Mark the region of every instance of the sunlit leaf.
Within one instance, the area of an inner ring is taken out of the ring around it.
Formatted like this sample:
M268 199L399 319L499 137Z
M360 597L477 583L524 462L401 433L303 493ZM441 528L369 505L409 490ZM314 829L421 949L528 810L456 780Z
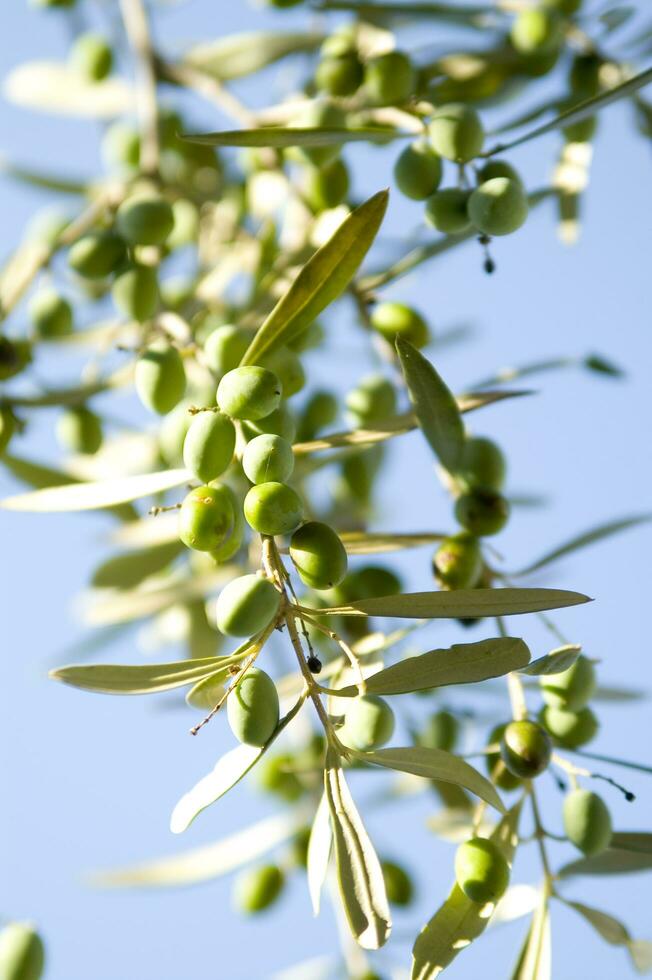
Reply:
M116 528L110 535L112 543L123 547L136 549L153 547L176 542L179 536L178 531L178 513L163 513L155 516L149 515L139 520L133 521Z
M398 17L404 19L409 17L420 18L431 18L453 23L460 26L479 27L485 24L490 10L486 5L456 5L444 3L418 2L368 2L368 0L318 0L317 9L326 10L341 10L352 11L364 18L377 21Z
M39 61L26 63L15 68L6 76L3 88L5 97L11 102L23 107L42 111L85 118L108 119L130 111L133 105L133 92L123 79L113 76L99 82L88 82L80 72L63 63Z
M648 522L652 519L652 513L644 513L606 523L574 537L567 542L557 547L523 569L513 574L522 575L529 574L573 552L630 528Z
M538 907L534 913L532 921L511 980L550 980L552 975L551 968L551 946L548 895L546 891L541 894Z
M631 835L614 833L610 847L597 856L579 859L563 866L558 873L560 877L570 877L580 875L597 876L629 873L652 870L652 846L648 843L649 850L642 849L647 841L652 842L652 835L640 834ZM639 847L629 847L630 839L638 839Z
M295 33L263 31L256 31L232 35L196 45L185 52L181 61L219 80L225 81L250 75L292 54L310 51L318 47L323 40L323 35L315 32Z
M184 134L183 139L189 142L212 146L286 148L293 147L323 147L355 142L386 142L396 139L412 138L413 134L376 127L350 129L344 128L276 127L267 127L227 131L220 131L203 134Z
M108 559L95 569L91 581L93 586L97 588L116 588L124 590L133 588L143 582L147 578L162 571L182 552L183 546L180 541L158 545L145 549L114 556Z
M40 512L71 512L100 509L135 500L180 486L193 480L190 472L184 469L172 470L97 482L76 483L48 488L34 492L10 497L0 501L0 508L17 511Z
M516 884L509 887L497 904L490 923L492 927L517 920L534 912L540 901L540 889L528 884Z
M433 532L398 534L364 532L360 531L352 531L339 534L348 554L375 554L399 551L431 544L440 541L446 536L443 532L439 533Z
M332 846L333 838L330 821L328 801L325 792L321 798L312 825L307 854L307 875L308 885L313 911L315 916L319 914L320 908L321 890L326 879Z
M525 667L521 669L521 673L538 676L559 673L569 668L577 659L582 649L580 645L574 644L567 644L533 661Z
M169 574L162 580L145 581L140 587L125 591L91 590L83 596L79 611L81 620L87 625L98 626L113 625L145 618L163 611L174 605L200 599L223 586L233 575L233 566L221 565L215 571L189 574L185 568L182 574Z

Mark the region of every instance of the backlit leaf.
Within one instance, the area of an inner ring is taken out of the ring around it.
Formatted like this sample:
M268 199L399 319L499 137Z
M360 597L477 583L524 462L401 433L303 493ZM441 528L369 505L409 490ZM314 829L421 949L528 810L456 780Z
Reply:
M183 551L184 546L177 540L176 542L163 544L140 550L114 556L108 559L95 569L92 578L92 585L97 588L107 588L130 589L141 583L147 578L162 571Z
M307 127L276 127L266 127L226 131L219 131L203 134L184 134L183 139L189 142L212 146L286 148L293 147L323 147L355 142L387 142L391 140L410 138L413 134L376 127L349 129L345 128Z
M545 655L533 661L525 667L521 669L521 673L538 676L559 673L564 671L570 667L577 659L581 651L581 646L576 644L568 644L556 649Z
M511 980L550 980L552 975L551 968L551 943L548 898L546 890L541 895L538 907L534 913L532 921Z
M45 513L50 512L73 512L106 508L152 495L193 481L190 472L184 469L171 470L96 482L76 483L48 488L34 492L10 497L0 501L0 507L7 510Z
M312 825L307 854L307 873L308 885L314 916L319 915L321 891L326 878L332 847L332 833L330 821L328 801L325 792L321 798Z
M296 33L256 31L232 35L196 45L185 52L181 63L187 64L217 79L225 81L250 75L292 54L314 50L323 40L323 35L315 32Z
M652 519L652 514L647 513L629 517L606 523L579 535L549 552L533 563L515 574L520 575L529 574L575 551L635 526L648 522Z
M15 68L6 76L3 88L5 97L10 101L25 108L84 118L107 119L129 112L133 105L133 92L123 79L114 75L99 82L86 80L77 70L63 63L41 61L26 63Z
M388 553L431 544L440 541L446 536L443 532L439 533L432 532L400 534L376 533L357 531L340 533L340 538L348 554L371 554Z

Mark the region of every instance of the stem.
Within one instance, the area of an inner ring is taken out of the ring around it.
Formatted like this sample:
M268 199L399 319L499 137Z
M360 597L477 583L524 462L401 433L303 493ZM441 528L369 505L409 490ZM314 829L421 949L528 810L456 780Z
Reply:
M154 56L146 11L142 0L120 0L120 7L126 33L135 58L135 73L137 88L137 97L141 134L141 169L145 174L154 175L158 172L159 155L157 84Z
M549 862L545 844L545 838L546 834L542 822L535 790L531 781L528 787L528 792L531 800L533 816L535 825L535 833L544 872L546 888L550 891L552 886L553 876Z

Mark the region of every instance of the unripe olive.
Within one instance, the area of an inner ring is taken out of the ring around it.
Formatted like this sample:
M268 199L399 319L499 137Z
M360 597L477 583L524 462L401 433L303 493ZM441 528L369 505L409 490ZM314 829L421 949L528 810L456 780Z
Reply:
M338 535L328 524L312 521L301 526L292 536L290 543L290 556L303 583L309 587L318 590L333 588L343 580L346 574L348 561L345 549Z
M217 390L217 402L223 412L233 418L255 420L264 418L279 407L281 396L281 384L274 372L259 366L242 366L227 372L220 381Z
M441 587L450 590L472 588L476 586L482 572L483 564L481 548L478 539L467 532L461 532L453 536L444 539L433 557L433 569L436 578Z
M38 934L30 923L16 922L10 922L0 932L0 975L3 980L39 980L43 973L45 958L44 946Z
M451 751L456 743L459 730L459 723L455 715L446 710L438 710L430 715L424 727L420 732L418 738L419 745L429 748L433 748L445 751Z
M263 357L260 364L274 374L281 383L282 395L284 399L290 398L304 387L306 378L304 370L300 360L296 353L286 348L281 348L272 354Z
M275 731L279 720L279 700L277 690L270 676L258 668L251 667L230 693L227 700L227 712L229 724L236 738L242 743L255 746L263 746ZM279 594L269 582L267 582L276 594L278 607ZM242 578L253 578L256 576L246 576ZM255 598L262 599L262 593ZM268 615L268 622L274 617ZM262 578L258 582L266 582Z
M368 375L358 383L357 387L348 393L345 399L346 406L354 421L361 425L370 424L388 419L394 414L396 406L396 391L390 380L380 375Z
M138 130L132 125L118 121L108 127L103 137L101 147L102 156L106 166L112 168L127 171L135 170L139 167L141 144Z
M93 412L84 407L66 409L57 422L56 432L59 443L68 451L81 454L92 455L96 453L102 444L103 436L101 421Z
M73 312L70 303L56 291L48 289L39 292L35 295L30 304L29 311L32 322L36 332L40 337L46 339L68 335L73 331Z
M61 234L70 223L71 218L57 208L49 207L35 213L27 223L23 237L25 241L44 245L50 247L56 245Z
M465 441L459 470L459 474L470 489L483 488L497 492L501 490L505 481L506 471L506 463L504 455L498 445L490 439L483 437L468 437Z
M283 889L285 881L284 875L281 869L275 865L265 865L260 867L249 869L239 874L235 882L234 893L234 902L238 911L245 914L254 914L259 913L267 909L277 900ZM268 0L273 6L292 6L296 0L291 3L287 0Z
M576 101L583 101L598 95L601 89L600 72L604 61L598 54L590 54L577 54L573 59L569 75L569 84Z
M219 631L225 635L249 637L265 629L278 613L280 602L280 594L271 581L256 574L248 574L234 579L223 588L217 599L216 620Z
M205 486L194 489L187 494L180 509L179 530L180 539L186 546L199 551L213 551L223 545L232 536L235 525L235 515L237 504L234 494L229 487L219 484L214 486Z
M154 268L140 265L127 269L116 277L112 289L113 301L120 312L124 315L139 322L143 322L153 317L158 305L159 295L157 274Z
M245 523L241 503L235 499L235 495L233 495L234 513L234 528L230 536L220 545L209 552L212 559L219 564L226 562L234 556L239 550L243 544L245 531Z
M521 785L521 779L508 770L504 763L498 750L497 750L486 755L486 763L488 774L497 787L506 791L514 790ZM494 745L500 743L505 730L507 726L506 724L499 724L492 729L488 739L488 745Z
M440 156L458 163L464 163L474 158L481 152L484 139L484 131L480 118L474 109L462 103L449 103L436 109L428 127L429 138L435 150Z
M568 669L556 674L542 675L539 680L543 698L547 705L567 711L577 712L587 704L595 692L597 684L595 668L592 662L584 655L580 655Z
M341 55L324 57L318 64L315 75L315 84L319 90L333 96L348 96L354 94L362 82L364 75L364 70L359 58L355 52L351 52Z
M543 0L544 6L556 10L565 15L569 16L577 12L581 8L583 0Z
M340 159L336 159L320 168L311 167L308 174L304 193L309 204L317 212L336 207L345 200L349 190L349 174L345 162Z
M16 419L13 413L9 407L4 406L0 408L0 456L5 452L16 429Z
M47 8L64 8L71 7L75 4L76 0L30 0L33 6Z
M303 507L300 497L292 488L281 482L271 481L253 486L245 496L244 507L245 517L250 526L259 533L273 536L290 533L296 529L303 519Z
M109 75L113 66L113 57L111 48L102 36L92 33L86 33L77 38L70 52L70 64L89 81L101 81Z
M382 446L373 447L380 452L369 450L349 455L344 459L341 466L342 488L346 498L351 497L359 503L365 506L370 502L374 486L374 482L382 457Z
M437 192L427 200L425 208L425 217L426 221L444 234L462 234L470 229L471 225L467 210L470 192L462 189L454 188L448 188Z
M311 834L311 826L304 826L298 830L291 842L291 854L294 864L302 868L307 868L307 863L309 843Z
M509 505L506 499L496 492L482 488L477 488L471 492L462 495L457 499L455 507L455 515L460 524L472 534L480 537L492 535L498 533L506 525L509 515Z
M599 726L596 717L591 709L586 707L576 712L545 706L540 715L540 719L556 745L568 749L575 749L589 743L596 736Z
M201 412L194 417L184 441L183 456L185 466L203 483L210 483L223 473L231 463L235 448L236 436L235 427L230 418L218 412Z
M184 400L162 419L158 434L159 451L162 458L171 468L183 467L183 446L187 432L194 417L187 411L191 404L190 400Z
M514 48L522 54L529 55L550 53L558 48L562 39L559 19L555 12L541 7L523 9L517 16L512 25L510 36Z
M312 103L299 114L293 125L299 128L315 128L338 129L345 127L346 117L344 113L339 107L327 102L318 101ZM316 166L320 166L330 163L339 156L340 148L339 143L325 146L295 148L293 156L300 160L306 161Z
M468 204L468 213L473 224L479 231L491 236L499 236L511 234L523 225L528 215L528 202L521 183L505 177L495 177L483 183L472 192Z
M387 743L391 738L394 731L395 721L394 713L385 700L375 695L363 695L355 698L346 710L344 724L337 734L344 744L358 750L365 751L379 748Z
M160 290L161 300L164 307L169 310L179 310L192 299L194 290L194 282L193 278L185 275L176 275L162 280L160 284Z
M211 370L220 378L227 373L238 367L243 356L250 344L250 338L246 332L232 325L226 324L215 329L209 334L204 343L204 352L206 363Z
M458 886L471 901L480 904L498 901L506 891L509 881L509 866L501 851L493 841L483 838L475 837L465 842L458 847L455 857L455 873Z
M305 405L300 421L298 437L300 441L311 440L323 429L335 422L338 414L338 400L330 391L315 391Z
M157 340L143 352L136 363L135 376L135 385L136 391L143 405L153 412L162 415L166 414L176 406L183 396L186 388L186 377L183 362L179 351L164 340Z
M600 796L593 792L583 789L575 789L566 795L563 806L563 820L565 833L570 841L586 856L593 856L602 852L609 846L612 836L612 822L609 810Z
M251 440L245 448L242 458L242 466L246 476L254 485L272 481L282 483L289 479L294 469L294 457L291 444L279 436L268 434L263 434Z
M567 142L579 142L577 143L590 142L594 137L598 127L598 115L586 118L563 129L564 136Z
M0 381L6 380L19 374L32 360L31 346L29 342L25 340L10 340L6 337L0 336Z
M188 199L180 198L173 202L172 206L173 218L173 228L167 239L166 244L168 248L175 249L190 245L196 241L199 229L199 215L196 205Z
M285 402L281 402L278 408L263 419L255 420L248 420L243 422L243 432L248 439L254 438L258 435L265 434L279 435L292 444L296 434L296 423L294 417Z
M512 721L507 725L503 733L500 750L502 759L511 773L522 778L534 778L547 768L552 752L552 745L549 735L539 724L528 720Z
M374 565L368 565L358 569L349 576L346 583L347 592L352 600L356 600L400 594L402 587L401 581L393 571L382 566Z
M364 75L365 86L373 102L380 105L396 105L404 103L410 98L415 88L416 80L416 74L410 58L401 51L391 51L372 58L366 65Z
M116 216L116 224L119 231L131 244L140 245L160 245L164 243L171 232L174 224L174 218L171 206L166 200L152 193L142 193L129 198L123 202L118 209Z
M442 176L442 165L440 157L426 140L422 139L409 144L398 157L394 169L394 179L399 190L407 197L413 200L423 200L433 195L439 186Z
M492 160L486 162L478 172L477 176L478 184L481 184L491 179L498 177L502 177L522 183L520 176L514 167L507 162L502 160Z
M419 348L425 346L430 339L428 325L422 316L414 309L402 303L394 302L385 302L377 305L371 313L370 321L373 328L392 344L397 336L409 342Z
M326 37L321 47L320 52L323 57L337 57L357 50L357 42L355 25L347 24L337 28L333 33Z
M272 755L266 755L261 764L256 769L259 785L263 790L276 795L287 801L293 802L297 800L303 795L304 789L300 780L292 769L296 764L296 759L288 753Z
M401 865L389 860L383 860L381 864L388 902L403 908L412 902L414 895L414 889L412 880L409 874Z
M105 278L115 270L124 260L126 249L124 239L119 235L111 231L88 233L69 248L68 263L74 271L85 278L94 279Z

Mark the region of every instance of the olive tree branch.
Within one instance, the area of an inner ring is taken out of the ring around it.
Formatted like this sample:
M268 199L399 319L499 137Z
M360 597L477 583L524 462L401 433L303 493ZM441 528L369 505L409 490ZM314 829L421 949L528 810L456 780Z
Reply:
M158 108L157 95L157 79L149 26L143 0L120 0L120 7L126 34L135 57L135 74L137 86L137 100L141 134L141 168L146 174L153 175L157 173L159 162Z

